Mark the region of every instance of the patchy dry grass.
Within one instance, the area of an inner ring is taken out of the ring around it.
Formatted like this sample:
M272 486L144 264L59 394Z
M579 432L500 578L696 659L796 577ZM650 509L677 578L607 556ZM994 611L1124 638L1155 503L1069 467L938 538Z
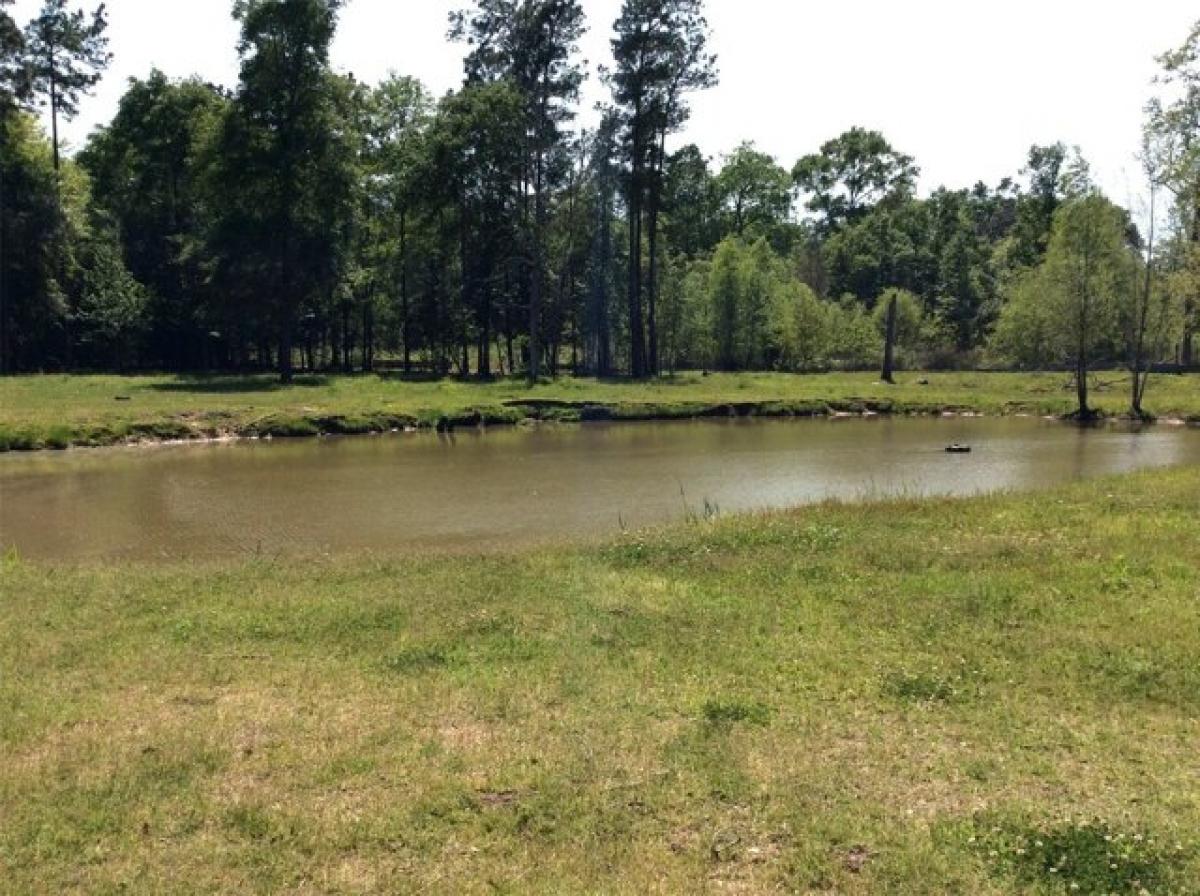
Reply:
M951 410L999 414L1013 413L1066 414L1073 409L1073 390L1063 374L957 373L904 374L897 386L881 385L873 374L842 373L823 375L754 374L689 374L645 382L564 378L531 388L516 379L484 383L454 381L412 382L377 376L311 376L285 388L272 376L210 377L25 376L0 378L0 451L223 435L294 436L375 432L410 426L509 424L528 418L574 421L592 418L635 419L689 417L734 413L776 416L823 414L832 412L935 413ZM1146 405L1161 416L1200 420L1200 375L1154 377ZM1119 373L1100 374L1094 395L1097 408L1110 414L1122 414L1128 407L1127 378Z
M1087 483L1035 496L824 507L635 534L602 548L453 561L364 558L286 564L54 567L7 560L0 578L0 892L895 893L1197 893L1200 880L1200 470L1188 469Z

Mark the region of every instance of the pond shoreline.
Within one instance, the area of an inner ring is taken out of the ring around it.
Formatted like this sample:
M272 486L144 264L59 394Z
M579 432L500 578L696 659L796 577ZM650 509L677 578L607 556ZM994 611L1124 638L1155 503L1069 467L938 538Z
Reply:
M686 373L642 381L565 376L531 386L523 380L502 379L485 382L454 380L409 381L371 375L306 375L285 386L272 376L91 375L46 375L0 378L0 452L215 440L368 434L410 429L444 431L478 426L509 427L520 424L745 417L813 417L981 415L991 417L1027 416L1064 418L1074 409L1074 391L1058 372L914 372L891 386L872 374ZM1200 375L1157 378L1148 406L1165 423L1200 423ZM1095 383L1094 407L1108 419L1127 420L1128 380L1116 378Z
M1084 425L1067 415L1042 413L1015 401L1010 410L998 413L959 404L954 405L872 399L742 401L738 402L606 402L548 399L514 400L496 405L478 406L447 413L428 412L402 413L384 411L349 414L275 414L234 424L205 420L192 413L128 424L78 424L65 433L0 427L0 452L62 451L71 448L98 448L219 443L238 441L374 435L403 432L449 432L462 429L559 424L645 422L714 419L823 419L889 417L995 418L1032 417L1090 426L1122 425L1200 427L1200 415L1172 415L1135 421L1127 414L1104 414Z

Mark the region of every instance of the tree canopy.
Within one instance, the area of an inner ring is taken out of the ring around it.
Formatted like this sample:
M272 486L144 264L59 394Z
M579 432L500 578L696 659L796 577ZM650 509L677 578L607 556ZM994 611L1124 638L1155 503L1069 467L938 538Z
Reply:
M394 367L408 374L538 377L563 371L641 377L686 366L794 370L875 366L884 352L898 366L1063 366L1082 382L1097 364L1124 364L1139 377L1158 363L1192 364L1200 291L1200 25L1160 59L1161 76L1146 114L1144 163L1154 226L1097 193L1081 152L1060 142L1034 146L999 183L918 191L919 164L879 132L856 126L787 165L746 140L716 159L678 140L695 94L716 85L718 74L702 0L624 0L611 32L612 61L601 69L610 97L586 130L576 123L586 64L578 47L588 25L580 0L474 0L449 16L448 31L464 48L462 84L440 98L402 72L368 85L330 65L341 0L238 0L240 72L233 89L151 71L129 82L115 115L77 153L57 156L56 122L76 113L108 63L106 11L52 0L24 28L12 19L10 0L0 0L0 125L4 254L0 268L4 370L153 367L187 369L349 370ZM49 113L49 138L31 115L39 103Z

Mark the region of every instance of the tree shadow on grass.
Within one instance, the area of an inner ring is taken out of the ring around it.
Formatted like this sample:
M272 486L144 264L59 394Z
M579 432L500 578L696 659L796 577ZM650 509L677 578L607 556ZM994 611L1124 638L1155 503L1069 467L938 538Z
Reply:
M151 384L149 388L154 391L175 393L228 394L264 392L274 392L296 387L307 388L323 387L329 383L328 377L321 375L308 375L296 376L291 385L282 384L275 375L263 374L262 375L206 376L183 377L169 382Z

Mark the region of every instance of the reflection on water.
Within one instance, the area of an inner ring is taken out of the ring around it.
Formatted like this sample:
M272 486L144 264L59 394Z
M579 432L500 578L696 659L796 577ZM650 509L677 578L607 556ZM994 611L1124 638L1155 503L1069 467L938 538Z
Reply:
M248 553L293 554L351 551L477 550L614 533L622 525L634 527L682 518L712 501L724 512L790 506L832 497L974 493L994 489L1045 487L1071 479L1156 466L1200 463L1200 432L1163 428L1136 433L1111 428L1083 429L1035 419L878 419L867 420L721 421L596 425L332 439L139 448L0 457L0 542L31 558L70 560L94 558L215 557ZM970 443L972 454L948 455L943 449L950 442Z

